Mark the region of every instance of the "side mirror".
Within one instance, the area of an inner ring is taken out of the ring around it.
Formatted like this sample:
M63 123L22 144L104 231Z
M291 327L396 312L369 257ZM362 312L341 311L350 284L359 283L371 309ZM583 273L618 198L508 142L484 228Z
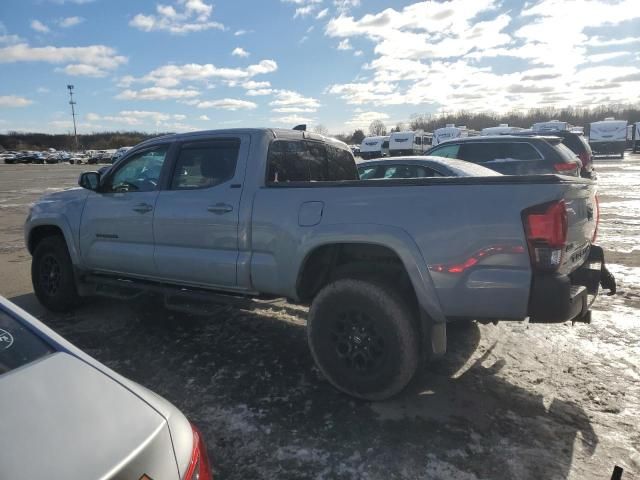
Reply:
M96 191L98 188L100 181L100 173L93 171L89 172L85 172L80 175L78 182L79 186L86 189Z

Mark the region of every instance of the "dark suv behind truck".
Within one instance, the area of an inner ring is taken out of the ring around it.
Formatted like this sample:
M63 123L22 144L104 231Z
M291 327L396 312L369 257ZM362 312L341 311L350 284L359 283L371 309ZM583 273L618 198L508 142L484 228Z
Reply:
M574 176L580 176L582 164L578 156L562 143L562 139L556 136L545 137L539 136L532 136L500 135L501 136L472 137L460 138L443 143L429 150L426 155L460 159L478 164L503 174L508 175L556 174Z

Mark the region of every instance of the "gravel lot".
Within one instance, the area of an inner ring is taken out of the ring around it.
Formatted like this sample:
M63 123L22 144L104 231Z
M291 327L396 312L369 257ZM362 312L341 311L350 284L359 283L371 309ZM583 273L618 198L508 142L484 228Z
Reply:
M22 227L29 204L45 193L75 185L79 173L92 167L65 165L0 165L0 293L25 308L75 344L120 373L160 393L185 412L204 432L217 479L278 478L363 479L609 479L615 463L625 468L625 479L640 477L640 179L640 155L629 155L623 160L596 160L600 187L601 220L599 238L620 286L618 295L597 300L592 325L532 325L508 322L485 326L475 324L450 330L448 357L429 366L398 399L374 404L356 401L335 391L316 371L306 345L304 309L280 303L265 303L250 311L223 306L208 319L166 312L149 302L125 303L93 298L71 315L54 315L43 310L34 297L29 276L30 256L23 246Z

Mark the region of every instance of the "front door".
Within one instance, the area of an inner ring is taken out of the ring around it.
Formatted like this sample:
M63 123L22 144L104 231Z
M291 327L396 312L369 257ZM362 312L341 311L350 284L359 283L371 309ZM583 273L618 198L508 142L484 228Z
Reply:
M237 287L237 278L239 209L249 144L249 135L231 137L214 137L199 141L183 142L177 149L175 165L167 189L160 192L156 204L153 225L155 236L155 258L159 277L166 280L198 285L229 287Z
M159 190L158 189L169 146L169 143L136 153L118 165L114 171L107 173L98 191L89 193L82 215L80 230L80 246L83 263L90 270L141 276L154 276L156 272L154 261L153 215Z

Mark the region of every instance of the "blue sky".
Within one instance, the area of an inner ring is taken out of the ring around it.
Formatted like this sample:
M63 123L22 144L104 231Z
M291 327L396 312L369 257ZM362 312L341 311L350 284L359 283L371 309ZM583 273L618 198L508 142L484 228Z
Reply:
M4 0L0 5L0 130L68 132L71 126L66 84L75 84L80 132L111 130L178 131L243 126L292 126L298 123L322 124L335 134L366 127L377 118L390 125L408 120L412 114L460 110L503 111L543 106L593 106L604 103L638 103L640 88L640 11L635 0L457 0L447 1L311 0L161 0Z

